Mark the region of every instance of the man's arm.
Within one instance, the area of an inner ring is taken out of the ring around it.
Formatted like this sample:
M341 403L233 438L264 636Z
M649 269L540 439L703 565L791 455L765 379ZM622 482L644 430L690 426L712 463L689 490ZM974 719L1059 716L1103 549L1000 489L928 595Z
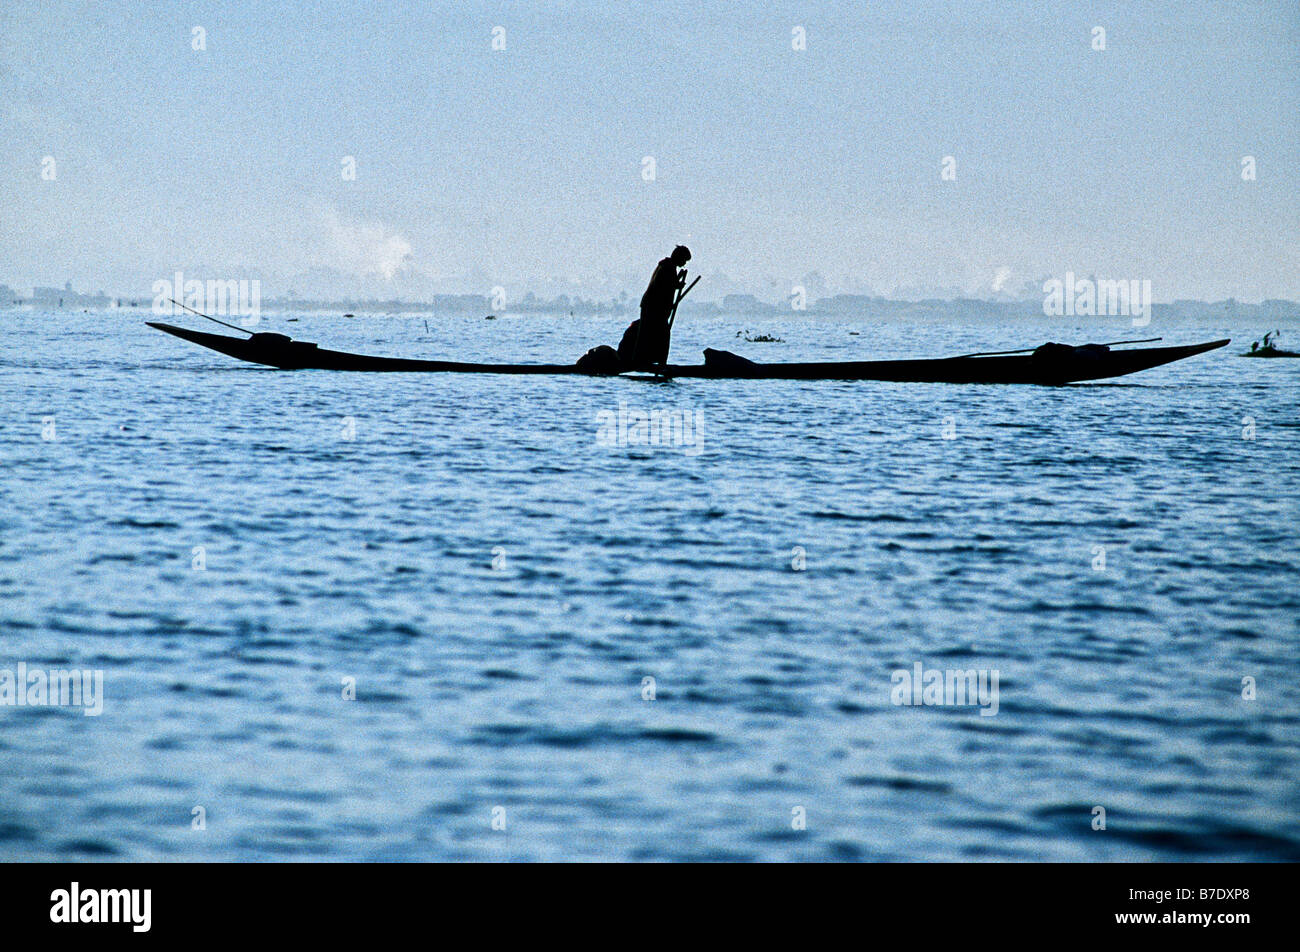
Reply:
M676 288L680 286L677 278L676 269L670 259L663 259L657 267L652 277L648 291L648 297L655 307L665 312L670 309L674 301Z

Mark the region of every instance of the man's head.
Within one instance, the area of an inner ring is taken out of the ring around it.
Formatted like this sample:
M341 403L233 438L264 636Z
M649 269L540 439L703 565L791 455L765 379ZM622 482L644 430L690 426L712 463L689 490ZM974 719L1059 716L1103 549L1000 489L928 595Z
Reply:
M675 266L679 268L684 266L691 258L691 254L688 248L682 245L678 245L673 251L670 259Z

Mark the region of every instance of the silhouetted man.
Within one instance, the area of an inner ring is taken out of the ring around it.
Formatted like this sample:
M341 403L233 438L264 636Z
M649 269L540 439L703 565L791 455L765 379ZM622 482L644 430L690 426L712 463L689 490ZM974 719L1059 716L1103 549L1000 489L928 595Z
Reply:
M618 356L625 366L640 368L666 363L670 344L669 317L678 292L684 286L686 278L684 267L691 257L690 251L684 246L677 246L669 257L659 261L641 301L640 318L627 329L618 348Z

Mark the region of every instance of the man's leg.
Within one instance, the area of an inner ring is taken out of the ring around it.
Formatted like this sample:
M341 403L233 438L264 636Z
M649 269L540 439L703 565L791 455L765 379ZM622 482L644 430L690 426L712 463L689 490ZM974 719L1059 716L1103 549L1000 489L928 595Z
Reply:
M656 362L662 362L667 351L666 343L667 331L666 321L657 315L648 314L643 309L641 317L636 349L635 366L639 368L645 368Z
M646 351L648 364L663 364L666 360L669 348L669 331L666 321L661 321L653 325Z
M668 357L670 346L670 330L665 321L655 341L655 349L653 359L656 364L666 364Z

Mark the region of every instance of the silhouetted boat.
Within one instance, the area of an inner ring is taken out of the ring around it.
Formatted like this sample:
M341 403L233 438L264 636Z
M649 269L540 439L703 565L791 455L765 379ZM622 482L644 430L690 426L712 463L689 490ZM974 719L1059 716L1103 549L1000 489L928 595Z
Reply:
M1286 350L1271 346L1242 353L1239 356L1257 358L1300 358L1300 352Z
M723 352L706 350L706 363L699 365L666 365L649 370L657 376L726 379L874 380L883 381L1054 385L1121 376L1176 361L1228 345L1228 338L1200 344L1115 350L1089 349L1063 355L964 356L947 358L866 361L760 364ZM282 369L314 369L376 372L425 372L566 375L592 375L571 364L483 364L359 355L323 349L314 344L271 333L259 333L244 339L192 330L150 321L148 326L240 360Z
M1242 353L1240 356L1256 358L1300 358L1300 352L1291 351L1280 348L1276 345L1276 340L1280 335L1280 331L1272 331L1264 335L1262 342L1256 341L1252 343L1250 351Z

